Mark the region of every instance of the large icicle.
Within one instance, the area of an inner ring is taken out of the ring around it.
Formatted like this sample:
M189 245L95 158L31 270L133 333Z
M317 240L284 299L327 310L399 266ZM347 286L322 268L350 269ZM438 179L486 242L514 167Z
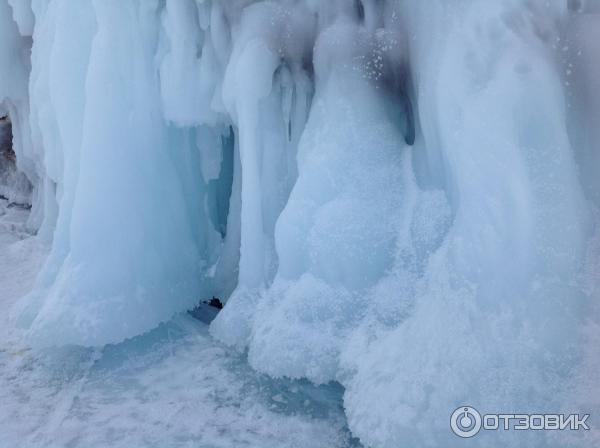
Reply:
M241 177L239 183L241 204L240 218L241 226L238 286L224 312L219 315L212 327L213 334L229 343L244 347L250 332L252 318L261 290L272 282L278 263L274 242L275 224L287 200L296 175L295 153L299 135L307 116L307 108L312 92L300 63L310 47L310 33L305 32L312 19L304 8L285 8L270 2L263 2L244 9L239 26L239 31L226 73L223 88L224 103L236 124L240 170L235 175ZM296 19L290 24L284 20L292 16Z
M85 89L86 99L78 178L70 223L69 252L49 290L37 292L46 295L38 310L29 309L27 317L32 319L30 334L40 343L98 345L119 341L150 329L176 312L191 307L201 295L200 275L203 263L190 221L182 184L176 165L182 151L170 148L167 129L162 119L158 78L154 59L156 51L159 25L157 10L158 2L139 1L121 2L114 0L94 3L97 31L92 46Z

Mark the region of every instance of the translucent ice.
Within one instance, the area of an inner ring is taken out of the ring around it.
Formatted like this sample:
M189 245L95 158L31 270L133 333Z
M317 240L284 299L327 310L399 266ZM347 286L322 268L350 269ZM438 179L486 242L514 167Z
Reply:
M594 390L598 340L600 160L599 38L600 10L594 1L504 0L500 1L318 0L97 0L0 0L0 115L11 121L15 161L8 171L0 164L0 187L15 197L23 192L13 179L26 179L32 210L27 226L50 251L33 290L11 312L32 344L103 346L146 333L207 298L218 297L227 304L210 326L212 336L247 353L252 368L275 377L307 378L316 383L342 382L350 428L368 447L447 445L454 435L447 429L450 412L466 403L487 412L560 411L580 404L582 412L600 413L600 398ZM482 434L474 444L565 445L564 434L506 432ZM572 445L589 446L597 431L569 438Z

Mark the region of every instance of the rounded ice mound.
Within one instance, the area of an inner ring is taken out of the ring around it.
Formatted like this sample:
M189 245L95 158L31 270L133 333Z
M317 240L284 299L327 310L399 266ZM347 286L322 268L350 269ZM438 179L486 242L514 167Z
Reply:
M341 363L346 390L345 401L350 427L365 444L379 447L448 445L457 439L449 430L449 415L460 405L471 405L485 413L557 411L570 406L569 390L574 387L584 350L584 334L577 322L582 322L592 296L584 290L580 276L591 226L567 132L561 83L556 64L545 46L548 41L536 32L550 22L553 15L524 19L524 12L499 4L491 8L486 2L474 2L468 9L448 12L440 26L440 33L413 69L413 78L424 84L435 66L435 89L421 88L420 104L437 112L421 116L425 137L440 143L427 151L441 151L453 219L439 247L432 252L414 281L411 305L398 311L402 318L393 326L377 313L365 317L342 350ZM471 441L473 445L584 446L583 434L573 435L573 442L565 441L569 434L548 432L484 431ZM480 19L494 24L495 33L477 40ZM526 59L532 68L525 72L512 69ZM416 20L415 32L427 33ZM499 64L491 71L486 60ZM403 288L410 284L402 276Z
M377 282L393 263L397 233L394 229L401 219L403 192L413 177L403 178L403 164L410 163L409 149L403 142L402 134L384 97L364 72L361 60L354 69L350 68L354 58L363 55L369 48L368 36L350 23L339 23L321 35L315 51L317 89L310 117L299 145L298 162L299 176L285 208L278 221L276 231L276 246L279 259L279 269L273 285L258 304L250 341L249 360L256 369L278 376L307 377L316 382L335 380L340 345L364 312L368 288ZM347 48L348 39L353 43Z

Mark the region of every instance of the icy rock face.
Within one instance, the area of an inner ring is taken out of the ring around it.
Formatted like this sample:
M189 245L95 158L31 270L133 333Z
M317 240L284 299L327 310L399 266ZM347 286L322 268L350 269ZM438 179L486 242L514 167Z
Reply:
M27 206L31 204L31 193L32 187L26 176L16 168L16 156L13 149L13 143L12 126L7 116L0 118L0 196L4 199L8 200L10 204L18 204L22 206Z
M0 50L0 111L0 154L0 194L10 201L25 204L31 204L31 187L24 172L28 173L29 177L35 179L35 169L28 144L29 139L28 118L27 90L30 41L19 34L18 25L13 21L10 7L5 2L0 2ZM19 158L14 158L14 152L19 154Z
M593 393L598 316L599 140L596 123L600 117L598 48L600 12L593 1L485 0L450 1L348 0L321 1L184 0L0 1L0 105L12 120L17 169L33 184L31 225L52 248L34 291L13 312L35 344L102 345L137 336L213 294L228 302L211 326L212 336L247 352L252 367L273 376L305 377L319 384L337 379L346 387L345 404L350 427L366 446L386 447L448 444L448 416L459 405L470 404L485 412L562 411L577 402L600 414L600 397ZM559 434L502 432L477 438L483 446L527 440L528 446L564 444ZM598 433L577 434L571 442L584 447Z

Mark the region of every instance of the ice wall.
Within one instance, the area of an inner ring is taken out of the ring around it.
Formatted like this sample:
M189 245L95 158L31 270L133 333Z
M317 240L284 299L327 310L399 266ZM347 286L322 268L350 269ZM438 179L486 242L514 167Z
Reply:
M419 445L424 440L433 447L444 443L448 409L456 402L468 402L478 409L547 409L568 406L562 387L580 353L581 336L576 329L596 295L587 295L575 279L585 257L587 239L591 236L590 205L584 198L566 125L566 107L559 55L563 48L556 26L563 14L532 3L533 12L508 4L473 3L469 8L452 10L446 5L419 5L409 11L415 33L430 26L440 30L439 37L423 39L411 66L428 159L441 162L445 190L452 212L452 223L440 246L428 256L423 274L418 277L408 319L388 332L381 333L378 325L366 320L346 346L341 363L349 372L346 397L350 422L358 436L377 446ZM516 436L508 433L481 436L477 441L483 446L497 442L562 445L533 433ZM406 288L404 281L395 284L398 291ZM374 371L382 380L373 381ZM393 426L389 415L397 416Z
M305 377L317 383L339 380L346 388L345 404L351 430L369 447L438 446L453 440L447 424L451 411L464 403L489 411L561 411L580 402L583 412L600 412L600 401L592 378L597 359L599 279L598 208L600 204L599 163L598 31L600 12L594 2L526 0L482 1L337 0L333 1L87 0L0 1L0 103L13 125L16 167L33 184L31 226L52 248L35 290L12 311L34 344L102 345L133 337L214 294L228 303L210 327L214 337L247 352L252 367L273 376ZM480 436L474 444L565 445L556 433L501 433ZM585 447L598 433L577 434L569 443Z

